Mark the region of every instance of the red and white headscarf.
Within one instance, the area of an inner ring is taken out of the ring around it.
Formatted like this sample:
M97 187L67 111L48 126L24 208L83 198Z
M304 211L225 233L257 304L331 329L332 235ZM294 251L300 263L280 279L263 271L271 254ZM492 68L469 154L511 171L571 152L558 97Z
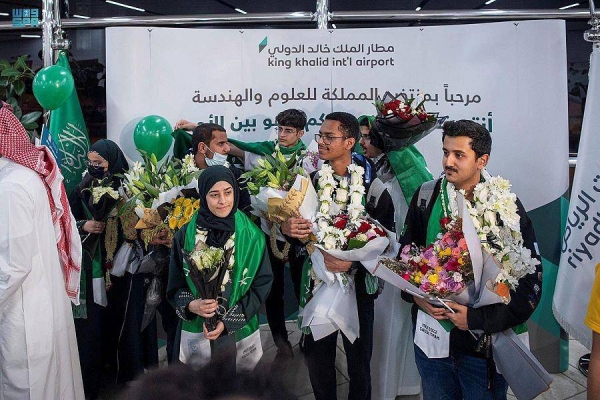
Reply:
M74 304L79 304L79 290L82 252L81 244L71 212L63 182L63 178L58 165L51 153L45 146L35 146L30 141L29 136L23 126L13 113L11 106L3 102L0 111L0 155L37 172L45 184L49 200L56 241L65 281L65 288L68 296Z

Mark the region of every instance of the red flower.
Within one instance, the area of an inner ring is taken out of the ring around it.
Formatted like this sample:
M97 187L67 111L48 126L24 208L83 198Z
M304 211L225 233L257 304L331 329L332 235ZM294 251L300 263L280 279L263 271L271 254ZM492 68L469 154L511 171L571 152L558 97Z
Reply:
M448 225L451 221L451 218L449 217L442 217L444 218L440 219L440 225L442 229L446 230Z
M348 221L348 216L342 215L338 216L337 216L334 221L333 226L339 229L345 229Z
M361 224L357 230L357 233L366 233L371 227L372 226L368 223L364 221L362 221Z

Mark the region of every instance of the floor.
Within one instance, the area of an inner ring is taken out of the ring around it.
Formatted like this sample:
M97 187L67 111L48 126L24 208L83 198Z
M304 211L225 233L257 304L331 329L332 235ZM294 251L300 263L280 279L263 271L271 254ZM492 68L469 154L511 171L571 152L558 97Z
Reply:
M586 400L587 396L586 389L586 378L577 370L577 363L580 357L588 352L580 343L570 339L569 368L566 372L553 375L554 380L549 390L536 398L542 400ZM307 368L304 363L298 345L300 334L295 322L288 322L289 339L293 346L294 358L284 373L285 381L292 393L296 395L299 400L311 400L315 398L309 381ZM343 348L340 341L338 345L338 356L336 360L336 364L338 383L338 399L346 399L348 392L348 382L347 371ZM271 363L276 353L276 348L271 337L268 325L264 324L261 328L261 333L264 355L260 363L267 365ZM102 394L102 399L119 399L122 394L122 390L112 390ZM418 400L422 398L419 394L412 396L398 396L395 400ZM166 364L166 355L162 347L159 352L161 356L161 364ZM517 399L511 395L509 389L509 399Z

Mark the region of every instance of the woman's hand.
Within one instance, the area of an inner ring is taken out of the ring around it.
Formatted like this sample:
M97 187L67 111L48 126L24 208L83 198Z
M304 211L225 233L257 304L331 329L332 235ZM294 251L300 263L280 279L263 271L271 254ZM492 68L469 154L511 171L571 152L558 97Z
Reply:
M206 324L203 324L203 331L206 339L210 340L214 340L218 338L224 330L224 324L222 321L218 321L215 330L208 332L207 327L206 329Z
M95 234L99 234L103 232L105 227L105 223L103 222L96 221L92 220L88 220L82 227L82 230L86 232Z
M204 318L209 318L214 316L218 308L218 304L217 300L211 299L206 299L204 300L198 299L189 302L188 308L191 312L200 316Z

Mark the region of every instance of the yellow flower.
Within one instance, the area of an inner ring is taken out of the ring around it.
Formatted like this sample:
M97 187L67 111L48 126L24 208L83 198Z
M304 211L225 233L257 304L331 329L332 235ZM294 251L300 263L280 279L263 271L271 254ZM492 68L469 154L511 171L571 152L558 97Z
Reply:
M177 197L179 198L175 199L174 204L177 206L182 204L184 199L183 197Z
M173 212L173 216L180 218L182 215L182 210L181 206L176 206Z
M194 212L195 211L192 205L186 207L183 214L184 218L188 219L189 220Z
M193 204L194 209L196 209L200 208L200 199L197 199Z
M429 282L431 282L433 284L437 284L439 280L439 276L436 274L431 274L428 278Z
M439 256L442 257L450 256L452 253L452 252L451 248L445 248L444 250L440 251Z
M191 199L187 198L185 198L182 203L183 207L187 207L191 205L192 203Z
M179 220L177 224L177 229L181 229L183 225L184 225L188 222L183 218Z
M169 219L169 228L173 230L177 227L177 222L178 222L176 218L172 216Z
M434 271L437 273L441 272L443 268L440 266L436 267L435 266Z
M415 275L414 279L415 283L420 284L422 276L423 276L422 273L419 272L419 273Z

